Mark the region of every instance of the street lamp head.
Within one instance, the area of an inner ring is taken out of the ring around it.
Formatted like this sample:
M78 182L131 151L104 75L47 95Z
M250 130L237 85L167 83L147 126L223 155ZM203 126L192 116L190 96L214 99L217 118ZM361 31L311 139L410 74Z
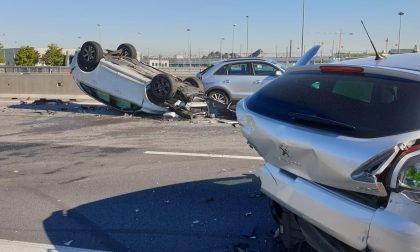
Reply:
M187 29L187 32L191 31L188 27Z
M405 14L406 13L400 12L397 14L401 16Z
M233 27L236 27L237 25L238 24L233 24Z
M249 18L248 14L247 16L244 17Z

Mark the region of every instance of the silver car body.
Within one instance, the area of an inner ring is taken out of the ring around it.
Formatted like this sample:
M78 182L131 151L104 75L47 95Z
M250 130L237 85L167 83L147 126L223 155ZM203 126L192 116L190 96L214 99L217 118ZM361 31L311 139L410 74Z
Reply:
M214 90L222 90L228 95L230 100L238 100L248 96L272 80L276 78L284 72L286 67L273 60L261 58L240 58L238 59L226 60L213 63L211 68L206 71L202 74L198 72L197 77L201 79L204 84L205 92L208 93ZM249 69L244 70L244 73L236 75L231 75L228 73L219 75L217 73L222 67L234 65L247 64L252 64L252 63L269 66L278 71L277 75L273 74L269 75L257 75L256 76L254 66Z
M278 203L323 231L350 246L359 250L384 251L420 251L420 205L407 198L404 193L393 190L389 193L384 186L396 189L396 178L400 171L398 167L393 171L387 168L398 152L411 146L420 136L420 130L378 138L357 138L301 126L265 117L248 109L245 98L239 102L236 108L237 117L243 132L249 143L267 162L257 173L261 181L261 190ZM376 61L372 58L353 60L336 65L364 67L364 73L378 74L393 77L398 77L420 82L420 54L416 55L399 55ZM358 192L388 199L386 207L374 208L346 196L342 191ZM388 152L389 158L373 170L368 170L365 166L383 155ZM305 71L319 71L320 65L289 68L286 73ZM381 174L393 172L391 186L377 180Z

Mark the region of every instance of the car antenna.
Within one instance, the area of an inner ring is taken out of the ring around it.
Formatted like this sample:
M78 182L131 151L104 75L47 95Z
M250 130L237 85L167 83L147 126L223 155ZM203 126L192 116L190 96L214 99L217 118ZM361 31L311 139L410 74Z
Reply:
M361 22L367 35L374 50L375 54L376 55L375 60L379 60L383 59L383 57L379 55L379 54L376 49L372 40L371 39L369 34L362 20L361 21Z

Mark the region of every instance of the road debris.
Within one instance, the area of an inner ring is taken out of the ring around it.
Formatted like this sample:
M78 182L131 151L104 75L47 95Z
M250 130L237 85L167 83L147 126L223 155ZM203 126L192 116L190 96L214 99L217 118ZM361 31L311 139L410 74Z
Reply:
M72 244L74 240L69 240L69 241L62 243L66 246L70 246L71 244L71 242Z
M252 212L247 212L243 214L245 215L243 216L248 216L252 215Z
M167 112L163 114L163 117L166 118L178 118L179 116L174 112Z

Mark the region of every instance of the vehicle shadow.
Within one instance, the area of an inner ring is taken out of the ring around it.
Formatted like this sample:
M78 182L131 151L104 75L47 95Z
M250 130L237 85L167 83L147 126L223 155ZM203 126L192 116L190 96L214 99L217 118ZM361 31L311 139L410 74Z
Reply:
M65 209L52 213L43 223L46 232L52 244L56 246L70 245L74 247L112 251L277 251L277 246L272 237L274 226L269 209L269 199L260 193L257 185L252 180L256 177L249 175L245 176L189 182L148 189L109 198L85 204L72 209Z
M150 114L143 112L130 113L126 113L103 104L83 104L71 102L72 101L66 102L57 99L45 100L40 99L29 103L23 101L19 104L8 105L8 108L15 109L19 109L32 110L36 113L43 114L43 113L50 114L54 114L58 112L63 112L83 114L99 115L120 116L129 115L135 117L137 117L162 120L162 115L158 115ZM218 118L231 119L235 119L236 117L235 112L226 108L226 105L222 104L213 101L209 101L209 114L214 114L214 116ZM178 119L182 119L182 117L178 117Z
M58 112L71 113L84 114L106 116L122 116L129 115L129 116L146 118L162 120L162 115L156 115L139 112L132 114L128 114L103 104L86 104L71 102L64 102L60 100L52 99L50 100L37 100L29 103L27 102L22 102L18 104L9 105L8 108L15 109L33 110L35 114L36 113L43 114L43 113L52 115Z
M51 100L38 100L31 102L22 102L18 104L9 105L8 108L17 109L33 110L38 112L43 111L48 114L52 114L55 112L82 113L88 114L111 115L120 116L124 114L123 112L113 109L105 105L99 104L82 104L71 102L64 102L60 100L53 99Z

